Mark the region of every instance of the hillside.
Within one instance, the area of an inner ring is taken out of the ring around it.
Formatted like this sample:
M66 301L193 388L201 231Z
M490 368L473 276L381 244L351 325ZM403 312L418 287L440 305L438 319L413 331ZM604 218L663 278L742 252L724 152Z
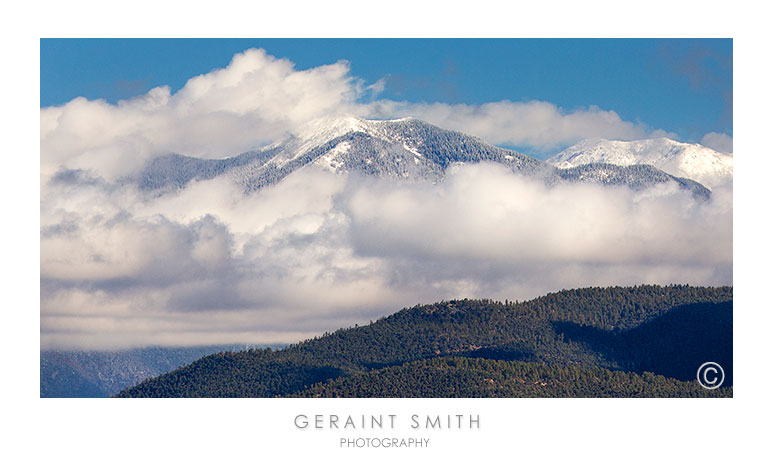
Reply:
M450 376L460 374L462 369L447 369L443 363L410 363L429 359L457 357L527 363L531 365L588 368L637 373L649 372L692 383L699 365L705 361L719 361L728 374L723 387L732 385L732 287L647 286L591 288L562 291L524 302L477 300L444 301L405 309L368 325L343 329L279 350L261 349L213 354L172 372L145 381L120 393L118 397L270 397L335 390L344 395L357 395L344 381L357 375L406 375L413 378L421 369L428 375L450 371ZM692 396L693 389L675 382L659 390L670 390L673 396ZM413 389L396 389L381 393L409 396L427 393L415 384ZM503 372L520 368L512 363L482 363L472 365L488 365ZM616 396L630 387L620 386L607 392L597 388L592 394ZM582 396L590 393L577 387L559 394ZM619 376L621 382L639 381L638 376ZM567 373L563 370L548 371L556 379ZM459 394L481 394L479 389L467 389ZM445 396L448 392L439 387L435 396ZM326 390L324 384L330 381L338 385ZM705 343L704 336L714 336L713 342ZM526 392L503 388L515 395ZM390 367L402 368L395 370L382 370Z

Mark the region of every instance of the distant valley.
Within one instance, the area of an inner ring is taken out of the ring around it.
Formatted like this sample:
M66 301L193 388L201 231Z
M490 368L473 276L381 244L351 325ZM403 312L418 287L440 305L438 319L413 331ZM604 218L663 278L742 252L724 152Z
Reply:
M152 347L113 351L68 351L46 350L40 352L40 397L62 398L67 397L107 397L146 379L175 369L190 363L205 355L219 352L244 350L250 347L245 345L223 345L219 346L173 347Z

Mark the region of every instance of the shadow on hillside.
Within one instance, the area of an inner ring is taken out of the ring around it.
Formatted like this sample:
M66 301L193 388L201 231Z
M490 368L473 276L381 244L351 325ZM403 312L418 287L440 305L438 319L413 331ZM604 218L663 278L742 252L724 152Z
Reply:
M733 382L733 342L732 301L720 303L702 303L678 306L657 318L630 330L613 332L566 322L553 322L555 333L564 335L566 341L580 342L622 365L628 370L639 373L646 371L684 381L693 381L699 368L704 362L716 362L722 366L725 372L724 386L731 386Z

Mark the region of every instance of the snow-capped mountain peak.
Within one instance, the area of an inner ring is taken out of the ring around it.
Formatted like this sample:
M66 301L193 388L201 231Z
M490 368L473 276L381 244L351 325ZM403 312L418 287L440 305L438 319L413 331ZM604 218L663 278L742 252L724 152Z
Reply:
M644 164L651 165L674 176L693 179L711 188L731 181L733 173L733 157L697 144L684 143L665 138L655 138L635 141L613 141L602 139L587 139L568 148L549 159L547 161L558 168L570 168L593 163L602 163L626 166Z

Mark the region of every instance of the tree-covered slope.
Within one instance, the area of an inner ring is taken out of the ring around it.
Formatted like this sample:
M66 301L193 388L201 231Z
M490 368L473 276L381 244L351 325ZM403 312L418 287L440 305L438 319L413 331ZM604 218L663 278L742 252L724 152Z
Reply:
M694 378L696 371L690 364L678 361L678 352L686 349L690 358L712 361L715 348L724 353L727 363L732 358L730 313L732 296L732 287L710 288L683 286L646 286L633 287L591 288L562 291L524 302L477 300L444 301L405 309L368 325L344 329L276 351L264 350L224 353L206 357L188 366L146 381L120 393L121 397L215 397L220 396L267 397L298 393L317 383L434 357L469 357L510 361L523 361L546 365L591 367L638 372L661 369L674 378ZM718 333L722 344L704 344L698 333ZM650 359L657 359L667 365L650 365ZM729 372L733 365L726 363L723 367Z
M401 397L417 398L448 397L464 398L475 397L551 397L556 398L579 397L731 397L733 388L704 389L694 381L686 382L649 373L639 374L593 367L548 365L540 363L469 358L448 357L423 360L381 369L316 384L291 396L300 397L369 397L378 398Z

